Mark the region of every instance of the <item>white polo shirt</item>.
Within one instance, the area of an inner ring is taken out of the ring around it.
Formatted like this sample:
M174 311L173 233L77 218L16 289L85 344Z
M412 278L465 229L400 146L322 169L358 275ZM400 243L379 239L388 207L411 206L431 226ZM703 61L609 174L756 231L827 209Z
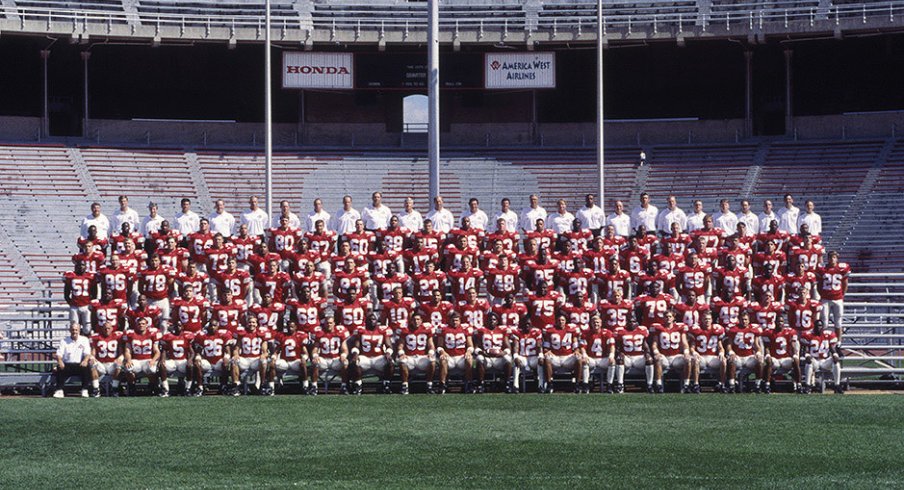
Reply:
M139 232L147 238L153 233L159 231L161 225L165 218L158 214L157 216L153 217L149 215L144 218L141 223Z
M412 232L419 232L423 227L423 217L418 211L413 209L410 213L404 211L398 215L400 224L401 227Z
M175 217L175 224L174 228L179 231L182 236L186 236L189 234L197 232L200 227L200 216L196 213L190 210L186 213L177 213Z
M759 233L760 222L758 218L755 213L751 212L745 213L742 212L737 215L738 223L744 223L746 226L745 236L752 236Z
M268 213L260 208L253 210L253 211L249 209L242 213L241 218L241 224L247 225L249 235L258 236L262 236L267 228L269 221Z
M228 212L225 211L219 214L214 213L209 216L208 219L210 226L211 233L215 234L219 233L225 237L229 237L233 234L236 222L234 216Z
M110 227L110 223L107 217L101 213L97 218L90 214L84 218L80 228L80 233L82 238L87 238L88 234L88 228L93 225L97 228L97 236L105 238L109 236Z
M677 207L674 209L665 208L658 215L656 229L662 233L671 234L671 224L677 222L683 232L687 229L687 217L683 210Z
M548 215L547 226L555 231L559 234L565 233L571 230L575 216L567 211L563 213L554 212Z
M658 208L650 203L646 209L638 206L632 211L631 218L631 227L636 230L639 226L643 225L646 229L647 232L652 232L656 230L656 222L659 212Z
M605 212L598 205L594 205L589 208L585 206L579 209L575 214L576 219L580 220L582 230L590 230L603 228L606 222Z
M88 337L79 335L78 339L74 340L68 335L61 340L56 353L62 360L65 364L74 363L81 363L87 357L91 355L91 346Z
M541 205L536 208L529 207L524 209L521 214L519 222L523 230L530 231L534 231L536 228L536 220L539 219L547 220L547 212Z
M718 212L713 215L714 226L723 230L730 235L736 231L738 220L737 216L733 212L729 211L725 213Z
M486 230L487 228L489 218L483 211L479 209L473 213L468 209L462 213L461 218L467 217L470 219L470 223L471 227L482 230Z
M788 233L795 234L799 231L797 225L800 209L794 206L793 206L791 208L783 207L778 210L779 224L779 229Z
M607 225L614 226L615 234L621 236L626 237L631 234L631 219L629 215L625 213L618 214L612 213L607 217Z
M703 229L703 223L706 213L702 211L698 213L693 213L687 217L687 225L685 231L688 232L697 231L695 230Z
M511 232L518 232L518 227L519 217L515 212L510 209L509 211L505 212L500 211L494 216L493 221L493 227L500 218L505 220L506 224L507 230Z
M312 212L307 215L305 221L305 229L310 232L316 231L316 223L319 219L323 221L325 230L331 230L331 215L322 209L320 212ZM289 223L290 227L301 228L301 224L298 218L294 213L289 213Z
M388 206L382 204L378 207L365 207L361 215L361 217L365 224L365 228L369 230L382 230L388 228L390 218L392 217L392 212Z
M807 224L809 228L809 232L814 235L822 235L822 223L820 215L815 212L809 213L804 212L799 215L797 223L797 230L799 231L801 224Z
M769 231L769 227L772 221L780 222L779 217L773 212L768 214L764 213L760 213L758 217L759 221L759 233L766 233Z
M454 227L455 222L453 214L449 210L444 208L438 211L435 208L429 212L426 218L432 221L434 229L443 233L449 233Z
M355 231L355 224L357 220L361 219L360 213L353 208L347 211L346 212L343 208L334 215L333 220L332 230L341 236Z
M112 231L115 233L121 233L122 224L128 222L133 232L138 230L141 221L138 213L134 209L128 208L124 211L120 210L115 214L113 215L110 226Z

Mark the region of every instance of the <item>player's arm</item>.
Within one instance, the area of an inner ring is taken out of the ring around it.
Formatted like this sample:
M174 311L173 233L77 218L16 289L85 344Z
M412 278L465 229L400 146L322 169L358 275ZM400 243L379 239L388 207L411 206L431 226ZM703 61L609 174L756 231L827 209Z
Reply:
M65 278L64 283L64 299L68 304L72 304L72 292L71 281Z
M151 364L154 365L161 361L161 350L159 347L160 342L156 342L152 344L152 355Z
M691 336L686 333L682 333L681 338L681 346L682 352L684 356L690 355L690 344L688 338Z

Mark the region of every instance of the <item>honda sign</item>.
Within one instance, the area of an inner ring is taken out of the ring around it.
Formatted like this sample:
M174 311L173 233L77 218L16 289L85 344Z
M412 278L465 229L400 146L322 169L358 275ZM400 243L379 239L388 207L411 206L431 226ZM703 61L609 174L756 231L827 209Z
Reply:
M353 89L353 54L348 53L283 52L283 76L282 80L283 88Z

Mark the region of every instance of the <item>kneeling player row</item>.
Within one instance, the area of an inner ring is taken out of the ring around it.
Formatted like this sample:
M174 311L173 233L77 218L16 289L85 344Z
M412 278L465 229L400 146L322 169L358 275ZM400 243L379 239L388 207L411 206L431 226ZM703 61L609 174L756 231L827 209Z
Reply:
M840 351L835 333L822 327L800 333L777 322L776 327L765 331L751 323L747 312L740 315L738 324L728 329L713 323L712 313L703 311L700 326L692 328L675 321L675 313L669 310L664 321L647 328L630 319L626 328L606 329L600 316L595 314L586 330L569 322L566 315L558 315L553 325L540 329L525 321L517 328L503 327L493 314L485 327L473 328L456 313L450 314L448 324L432 325L416 313L405 327L394 329L383 326L374 315L369 317L362 328L350 330L337 325L333 315L327 315L319 327L303 332L291 321L283 333L261 326L256 316L248 316L247 326L231 330L218 328L212 323L200 332L181 331L178 327L166 333L151 327L149 318L139 318L136 329L118 333L112 321L92 337L95 389L101 377L109 375L115 389L122 378L131 385L140 377L147 377L154 387L160 381L160 395L168 395L168 379L180 378L194 394L202 394L205 378L218 377L233 388L250 379L260 380L263 394L270 394L286 374L299 377L307 393L315 394L322 376L341 379L342 391L360 391L362 376L374 375L381 379L385 393L397 368L402 380L401 393L407 393L410 377L424 377L429 391L444 392L450 375L462 377L466 391L482 392L488 372L505 378L508 392L518 392L523 372L536 373L542 391L551 391L553 375L566 374L575 382L575 391L589 392L592 379L599 376L605 390L622 391L626 374L643 375L649 392L663 392L663 375L673 371L681 381L681 392L699 392L700 372L717 377L718 386L730 390L752 373L757 388L769 392L771 378L778 373L792 374L796 388L812 384L817 371L832 372L836 387L840 386ZM807 375L802 379L802 361Z

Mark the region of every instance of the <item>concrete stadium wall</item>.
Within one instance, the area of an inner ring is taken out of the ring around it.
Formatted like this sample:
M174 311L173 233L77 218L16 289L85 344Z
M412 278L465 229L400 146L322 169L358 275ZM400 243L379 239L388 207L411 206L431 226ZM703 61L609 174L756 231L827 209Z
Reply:
M95 144L139 144L193 146L263 146L263 124L256 123L108 120L90 120L88 139L70 138L64 140L71 143L88 142ZM535 129L531 123L454 123L441 136L443 145L455 147L536 145L543 146L595 146L596 129L593 123L554 124L538 124ZM419 148L426 142L424 135L389 132L384 123L349 122L342 123L323 122L301 124L274 124L274 146L287 147L306 145L344 147L396 147ZM742 138L744 124L742 119L724 120L674 121L613 121L606 124L606 144L619 146L638 145L734 142ZM794 119L794 134L800 139L886 138L904 129L904 111L799 117ZM0 117L0 139L12 142L34 142L49 139L40 137L41 119L31 117ZM62 138L48 138L59 142Z

